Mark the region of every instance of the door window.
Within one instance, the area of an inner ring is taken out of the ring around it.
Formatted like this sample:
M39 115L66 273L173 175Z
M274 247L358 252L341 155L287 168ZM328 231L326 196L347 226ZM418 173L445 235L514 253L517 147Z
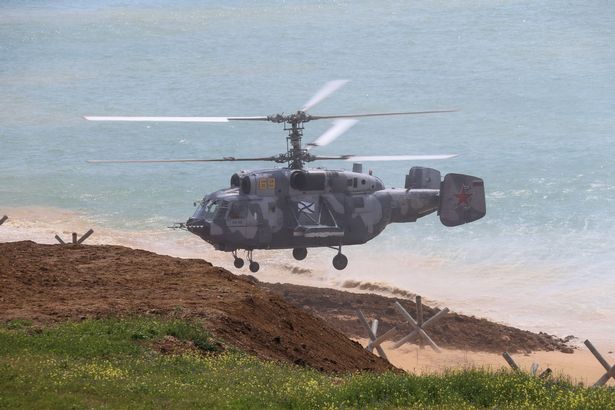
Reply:
M240 202L232 202L229 209L228 218L232 220L243 219L247 218L248 214L248 209L247 204Z

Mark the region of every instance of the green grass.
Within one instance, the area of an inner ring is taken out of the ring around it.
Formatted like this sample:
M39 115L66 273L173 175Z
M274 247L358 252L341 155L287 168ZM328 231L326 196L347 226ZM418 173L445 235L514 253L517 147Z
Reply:
M232 349L220 352L218 343L196 322L144 318L89 320L40 329L25 321L14 321L0 326L0 408L300 408L488 408L615 409L615 388L586 389L561 380L543 381L525 374L502 372L491 373L481 370L458 371L440 375L419 376L389 373L381 374L359 373L336 377L291 365L265 361ZM191 343L195 348L176 355L164 355L151 348L166 335Z

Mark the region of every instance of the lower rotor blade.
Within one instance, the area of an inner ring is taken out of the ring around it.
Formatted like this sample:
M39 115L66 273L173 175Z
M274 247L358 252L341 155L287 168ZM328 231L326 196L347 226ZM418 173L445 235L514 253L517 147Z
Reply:
M456 109L448 109L446 110L435 110L423 111L401 112L368 113L353 114L331 115L311 115L310 120L326 119L347 118L355 118L368 117L385 116L408 115L434 114L441 113L446 113L459 111Z
M187 163L210 162L240 161L273 161L276 159L273 157L266 157L244 158L226 157L216 159L173 159L151 160L89 160L85 162L90 163L157 163Z
M352 119L338 119L334 121L333 126L326 131L318 138L312 142L307 144L308 149L315 147L327 145L336 139L344 133L358 122L358 120Z
M405 161L436 160L450 159L458 156L458 154L445 154L443 155L401 155L379 156L362 156L352 155L330 156L316 156L314 160L335 160L358 161Z
M134 116L135 117L127 116L84 116L83 118L90 121L111 121L138 122L202 122L206 123L215 122L225 122L241 120L254 121L266 121L269 119L265 116L245 117L156 117Z

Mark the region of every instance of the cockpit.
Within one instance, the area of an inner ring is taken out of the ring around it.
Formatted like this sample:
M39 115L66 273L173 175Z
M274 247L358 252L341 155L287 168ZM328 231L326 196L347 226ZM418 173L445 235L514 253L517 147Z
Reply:
M219 199L209 199L201 202L191 219L198 219L207 222L212 222L216 219L226 219L230 221L234 221L245 220L249 214L249 210L247 202L234 200L230 201Z
M213 220L217 213L220 207L220 202L215 200L211 201L208 201L204 208L204 220L208 222L214 221Z
M195 219L199 219L203 220L207 222L212 222L216 216L225 212L228 207L228 202L220 200L213 199L211 200L206 200L202 202L195 212L192 218Z

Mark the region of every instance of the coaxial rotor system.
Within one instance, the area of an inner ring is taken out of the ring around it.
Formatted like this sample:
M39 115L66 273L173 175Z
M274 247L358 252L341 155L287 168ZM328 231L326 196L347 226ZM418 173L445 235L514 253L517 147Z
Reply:
M85 120L94 121L156 122L218 123L236 121L264 121L283 124L288 132L288 152L272 156L239 158L233 157L227 157L208 159L167 159L133 160L90 160L89 163L164 163L181 162L185 163L200 162L253 161L270 161L278 163L287 163L290 169L302 169L305 163L320 160L373 161L434 160L454 158L457 154L433 155L394 155L384 156L334 155L321 156L310 153L313 148L328 145L347 131L358 122L357 118L385 116L436 114L458 111L454 109L419 111L367 113L331 115L312 115L307 112L348 82L347 80L335 80L327 83L299 110L291 114L277 114L265 116L205 117L117 116L84 116ZM333 121L333 125L315 140L302 146L304 124L311 121L324 119Z

